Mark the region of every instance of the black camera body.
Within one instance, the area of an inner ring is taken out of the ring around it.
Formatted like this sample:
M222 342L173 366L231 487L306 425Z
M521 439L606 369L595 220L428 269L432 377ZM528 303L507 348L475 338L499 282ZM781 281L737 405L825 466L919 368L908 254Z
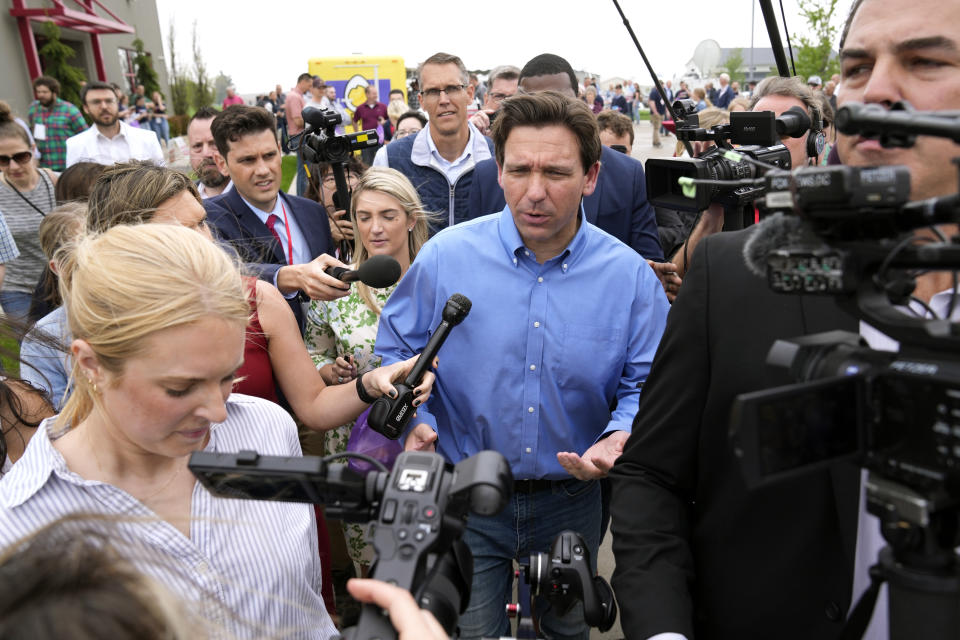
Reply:
M371 577L390 582L410 591L422 608L430 610L449 633L453 633L457 620L469 601L473 559L461 541L469 512L488 516L500 512L512 492L513 477L506 459L494 450L481 452L452 466L437 453L403 452L398 457L391 472L370 472L364 476L343 464L327 464L323 458L263 456L249 450L234 454L202 452L192 453L188 467L211 493L220 497L324 504L327 516L351 522L371 522L370 538L377 556L371 568ZM376 606L364 605L358 625L347 633L346 638L396 638L389 620Z
M442 312L442 321L434 332L417 361L403 382L395 384L396 395L392 398L385 395L380 397L372 404L368 419L368 423L374 430L388 438L395 440L399 438L409 423L415 411L413 403L416 398L413 391L422 379L424 373L431 364L452 328L461 323L468 314L472 306L471 301L461 294L453 294L448 300Z
M355 151L378 146L379 140L376 130L368 130L336 136L335 127L343 123L341 115L332 110L307 107L302 112L304 122L311 126L303 135L302 150L306 161L312 163L326 162L344 164Z
M762 184L733 184L733 181L749 181L762 175L765 170L746 160L731 160L724 155L737 144L736 152L757 162L787 170L791 168L790 152L780 141L781 135L799 137L809 129L810 121L802 109L792 108L777 118L773 112L734 112L730 114L730 124L717 126L709 130L701 128L693 100L677 100L673 105L676 118L676 137L682 141L713 141L717 147L697 158L650 158L645 165L649 200L655 206L681 211L700 212L715 202L731 207L739 207L758 198L765 191ZM697 184L694 197L687 195L681 185L681 179L699 181L727 181L731 184Z
M550 603L559 608L561 614L566 613L578 601L584 602L584 617L587 624L604 632L611 628L617 616L616 602L611 589L604 579L596 575L591 565L590 551L580 534L566 529L554 539L549 553L531 553L529 564L525 568L525 577L531 588L532 595L544 595Z

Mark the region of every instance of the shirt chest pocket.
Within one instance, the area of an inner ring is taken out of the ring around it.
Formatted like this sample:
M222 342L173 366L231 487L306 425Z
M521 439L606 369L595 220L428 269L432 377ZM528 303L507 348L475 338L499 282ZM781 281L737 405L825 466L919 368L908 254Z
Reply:
M561 338L550 356L553 371L558 384L561 388L579 388L602 385L612 376L618 377L621 373L625 347L622 343L622 330L616 327L590 324L565 323L560 334Z

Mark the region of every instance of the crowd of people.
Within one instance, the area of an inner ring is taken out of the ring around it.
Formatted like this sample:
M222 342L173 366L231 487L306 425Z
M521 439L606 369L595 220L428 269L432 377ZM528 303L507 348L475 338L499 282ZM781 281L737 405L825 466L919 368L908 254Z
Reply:
M659 146L665 101L691 99L705 127L729 121L730 111L805 111L813 126L798 138L783 138L791 167L907 165L914 200L955 193L957 143L921 135L912 148L885 149L869 138L839 135L832 128L835 109L850 101L889 106L904 99L920 110L960 110L960 12L924 1L856 0L839 41L842 72L830 80L771 77L742 90L722 74L717 88L668 82L644 96L633 82L603 90L553 52L495 67L482 82L455 54L439 52L420 62L412 86L391 91L385 104L373 84L351 116L334 87L307 72L246 105L231 86L222 107L196 110L185 129L192 176L164 165L166 109L161 95L124 97L112 84L87 82L78 108L60 99L57 81L41 76L26 121L0 102L0 293L7 344L18 346L0 380L0 637L330 637L356 621L355 601L377 603L405 638L446 638L436 620L393 585L345 577L368 574L376 559L362 527L328 519L319 506L217 498L199 486L185 464L192 451L335 456L351 450L352 436L370 431L369 406L409 372L456 293L472 300L472 310L413 393L416 416L392 448L436 452L451 464L490 448L505 456L513 475L512 496L500 514L469 516L463 537L474 559L470 598L458 622L461 638L508 636L514 562L548 550L561 530L579 532L594 563L602 537L612 535L623 634L639 640L839 637L853 604L866 589L880 527L863 509L861 473L844 462L749 492L728 439L733 399L775 383L762 363L773 340L835 329L860 330L875 348L897 348L891 339L859 323L828 296L777 296L743 263L743 248L757 227L721 233L727 212L715 204L695 216L650 205L643 164L633 157L638 109L650 109L654 146ZM301 145L306 107L333 109L361 129L376 129L381 142L341 164L315 163L298 152L296 181L288 193L281 188L283 155ZM919 274L909 311L957 320L955 280L948 271ZM582 604L558 611L540 594L535 604L541 631L554 638L588 638ZM400 266L399 282L382 289L339 280L330 268L358 269L374 256L391 256ZM867 637L885 639L886 609L878 607Z

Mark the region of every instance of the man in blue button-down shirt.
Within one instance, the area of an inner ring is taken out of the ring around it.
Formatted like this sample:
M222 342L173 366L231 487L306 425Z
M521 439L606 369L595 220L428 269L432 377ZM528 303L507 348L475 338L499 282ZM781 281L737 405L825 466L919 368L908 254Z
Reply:
M600 491L597 481L612 466L630 432L642 386L665 324L668 303L654 272L634 250L585 221L580 200L596 186L601 148L595 116L583 103L554 92L517 96L505 101L492 130L506 210L449 228L426 244L382 312L376 350L389 363L423 350L449 296L460 292L473 302L472 311L441 348L439 377L429 402L419 407L415 425L405 436L405 448L434 449L453 463L488 448L506 455L516 480L513 500L497 517L471 517L466 539L475 558L471 602L460 622L462 638L508 635L504 606L508 598L512 559L547 550L554 537L566 528L580 531L594 555L600 538ZM555 638L587 638L581 607L563 616L546 614L541 621L545 631Z

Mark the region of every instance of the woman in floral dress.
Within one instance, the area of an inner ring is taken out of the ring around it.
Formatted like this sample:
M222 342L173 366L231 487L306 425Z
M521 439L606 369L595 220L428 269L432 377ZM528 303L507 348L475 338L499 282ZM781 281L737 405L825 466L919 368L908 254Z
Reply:
M360 241L356 249L354 270L372 255L390 255L400 263L404 275L420 248L427 241L429 217L425 213L415 188L404 175L392 168L372 167L360 179L353 192L350 215L355 237ZM374 289L357 282L348 296L332 301L312 301L308 310L305 340L308 349L325 383L329 385L353 384L357 374L379 366L380 358L374 355L380 312L396 285L381 289ZM365 549L363 528L357 525L345 525L345 533L351 558L365 566L372 560L372 551ZM328 455L345 451L354 421L326 433L325 448Z

